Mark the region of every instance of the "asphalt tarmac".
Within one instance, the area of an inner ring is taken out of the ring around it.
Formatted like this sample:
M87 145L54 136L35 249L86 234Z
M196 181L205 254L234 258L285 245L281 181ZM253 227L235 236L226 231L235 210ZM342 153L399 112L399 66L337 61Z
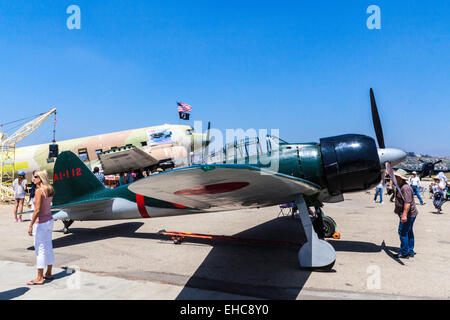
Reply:
M450 204L444 203L442 215L437 215L427 192L424 206L418 205L419 215L414 226L417 256L406 260L395 259L394 255L398 250L398 218L393 212L393 205L384 194L384 204L373 203L374 191L345 195L346 202L325 205L324 212L337 222L341 240L329 239L338 254L332 272L312 272L300 270L297 262L298 243L304 242L304 234L299 220L288 216L280 216L278 207L155 219L93 222L74 222L68 235L62 233L62 221L55 222L53 241L56 262L54 271L55 279L40 286L27 286L26 281L35 278L35 257L32 238L27 233L29 215L24 223L14 223L12 205L0 205L0 299L169 299L227 299L372 299L450 299L450 272L448 266L450 259ZM160 230L232 236L241 238L266 240L258 243L187 238L179 245L174 244L170 237L159 234ZM278 241L290 242L295 245L279 244Z

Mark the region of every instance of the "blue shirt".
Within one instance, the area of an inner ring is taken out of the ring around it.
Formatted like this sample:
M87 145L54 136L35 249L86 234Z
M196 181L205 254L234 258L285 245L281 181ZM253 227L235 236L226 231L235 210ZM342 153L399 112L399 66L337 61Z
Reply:
M105 184L105 177L102 173L98 172L96 173L94 173L94 174L102 184Z

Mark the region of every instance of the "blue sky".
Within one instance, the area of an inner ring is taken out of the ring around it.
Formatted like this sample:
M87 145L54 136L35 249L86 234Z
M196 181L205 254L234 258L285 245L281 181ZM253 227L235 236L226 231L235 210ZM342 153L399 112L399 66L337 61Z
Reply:
M420 1L299 1L233 1L106 1L28 1L1 1L0 8L0 93L1 123L22 118L57 107L57 136L59 140L167 123L181 124L177 114L176 101L185 101L193 106L192 119L211 121L214 127L224 131L228 128L280 129L280 137L291 142L316 141L323 137L347 133L360 133L375 137L371 121L369 87L374 88L384 129L386 146L441 156L450 156L449 130L450 126L450 0ZM51 142L52 120L48 121L20 145ZM66 27L67 7L74 4L81 8L81 30L70 30ZM381 30L368 30L366 8L373 3L381 8Z

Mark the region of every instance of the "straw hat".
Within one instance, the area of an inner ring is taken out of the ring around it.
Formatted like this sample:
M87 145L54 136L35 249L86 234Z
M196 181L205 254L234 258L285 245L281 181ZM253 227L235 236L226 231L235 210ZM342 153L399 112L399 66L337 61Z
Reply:
M394 175L399 177L404 180L406 181L410 178L406 175L409 174L405 171L406 170L401 169L397 170L394 174Z

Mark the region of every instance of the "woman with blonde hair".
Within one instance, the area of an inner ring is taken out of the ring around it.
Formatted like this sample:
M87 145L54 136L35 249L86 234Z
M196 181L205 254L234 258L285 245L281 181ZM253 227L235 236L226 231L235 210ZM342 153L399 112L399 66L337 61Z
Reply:
M45 280L52 280L52 267L54 263L54 256L52 242L52 232L54 224L50 208L54 193L54 188L50 185L47 172L45 170L35 172L33 178L36 188L34 202L34 212L28 229L28 233L30 236L34 236L34 244L37 260L37 278L26 283L29 285L42 285ZM44 276L44 269L47 265L47 270Z

